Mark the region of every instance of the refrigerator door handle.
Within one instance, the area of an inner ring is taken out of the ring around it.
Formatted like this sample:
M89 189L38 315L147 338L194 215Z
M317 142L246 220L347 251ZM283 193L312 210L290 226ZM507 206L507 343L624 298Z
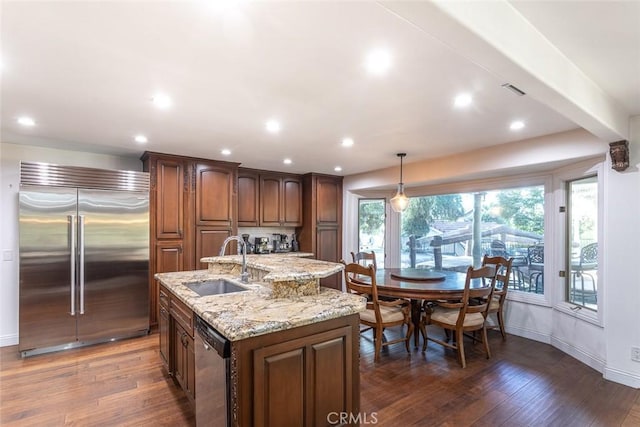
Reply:
M79 275L80 297L80 309L79 314L83 315L85 306L84 303L84 294L85 276L84 272L85 268L85 244L84 237L85 215L79 215Z
M70 250L70 315L75 317L75 310L76 278L76 231L76 215L68 215L69 226Z

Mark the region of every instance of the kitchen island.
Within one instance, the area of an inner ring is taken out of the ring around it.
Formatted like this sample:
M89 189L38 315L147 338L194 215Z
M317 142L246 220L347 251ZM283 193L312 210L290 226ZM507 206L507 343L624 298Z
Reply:
M242 284L239 279L241 256L203 258L209 265L208 270L156 274L160 283L160 335L161 353L169 371L185 390L194 403L198 403L195 378L188 378L196 375L193 359L194 317L199 317L230 341L230 379L229 388L231 425L326 425L328 413L341 412L357 413L359 409L359 312L366 308L364 298L317 286L319 279L341 271L343 265L286 255L248 255L247 268L251 276L250 284ZM218 295L201 296L185 285L223 278L248 290ZM303 289L298 292L297 283Z

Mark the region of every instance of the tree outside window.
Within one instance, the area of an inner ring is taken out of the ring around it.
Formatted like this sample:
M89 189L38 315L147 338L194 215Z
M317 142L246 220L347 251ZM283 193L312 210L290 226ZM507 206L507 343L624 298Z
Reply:
M488 191L479 193L463 193L417 197L413 197L408 208L402 215L401 232L402 250L401 257L402 267L439 268L462 271L474 263L474 243L480 243L479 259L485 254L513 257L516 273L511 284L517 290L540 293L544 290L543 270L544 204L544 187L540 186ZM541 258L531 266L530 254L534 250ZM479 216L473 214L476 202L481 211Z

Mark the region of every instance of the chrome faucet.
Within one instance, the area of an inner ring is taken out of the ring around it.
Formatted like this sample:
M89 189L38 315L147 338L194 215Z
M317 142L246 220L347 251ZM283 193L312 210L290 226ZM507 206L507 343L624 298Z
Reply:
M240 278L243 283L249 283L249 273L247 272L246 255L246 243L241 237L237 236L228 236L224 241L220 251L220 256L224 256L227 246L230 241L235 241L239 244L242 251L242 270Z

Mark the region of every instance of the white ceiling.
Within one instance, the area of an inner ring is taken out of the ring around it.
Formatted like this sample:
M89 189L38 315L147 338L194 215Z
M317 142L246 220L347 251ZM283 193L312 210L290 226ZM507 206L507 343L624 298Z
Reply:
M518 97L500 85L519 81L517 73L496 72L511 60L505 55L485 60L471 59L439 30L420 25L419 11L400 12L402 2L238 2L235 10L214 8L211 1L175 2L1 2L2 69L1 94L2 141L136 156L146 150L241 162L243 166L281 171L334 173L334 166L342 165L344 175L397 165L395 153L406 150L408 162L584 127L585 123L563 114L556 98L528 95ZM594 84L626 117L640 114L640 0L634 1L512 2L513 12L521 14ZM378 47L389 48L394 62L387 76L369 76L363 65L368 50ZM171 95L173 106L164 112L154 108L149 99L159 90ZM470 92L475 100L468 110L453 109L453 99L459 92ZM264 122L272 117L282 121L282 131L275 136L264 131ZM15 122L21 114L33 117L38 125L26 129ZM520 132L509 131L508 124L516 118L528 123ZM145 146L132 141L138 132L150 138ZM340 142L347 135L356 141L352 148L342 148ZM452 18L441 23L454 31L460 23ZM227 158L219 153L224 147L233 151ZM288 166L281 163L286 156L294 161ZM574 107L575 99L560 100ZM596 116L584 105L585 115ZM486 2L487 8L499 2Z

